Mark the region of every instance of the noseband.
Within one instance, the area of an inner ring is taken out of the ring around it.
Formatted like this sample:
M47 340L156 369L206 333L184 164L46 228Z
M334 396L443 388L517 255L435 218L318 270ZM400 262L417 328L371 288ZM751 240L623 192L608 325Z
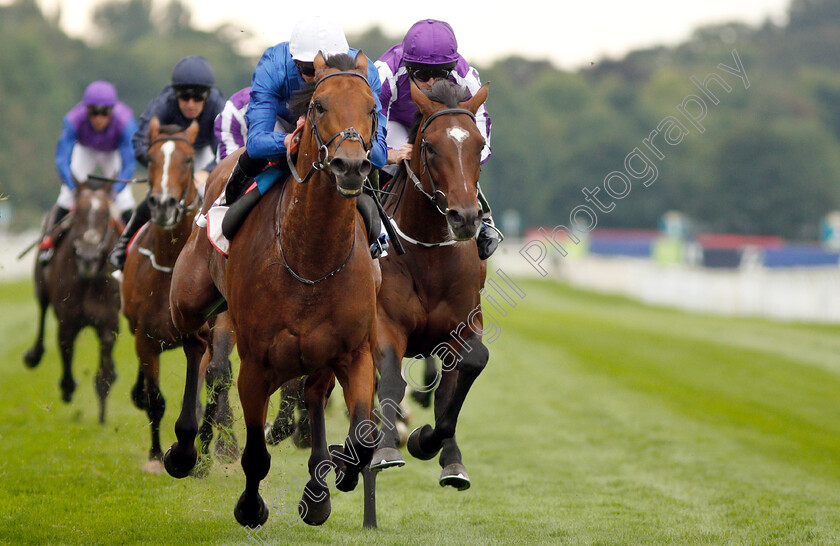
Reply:
M408 161L405 161L406 172L414 184L415 188L429 199L440 214L445 216L448 210L448 201L444 192L436 187L431 171L428 166L428 144L425 138L425 131L433 120L439 116L448 115L458 115L462 114L467 115L475 122L475 116L471 111L460 108L448 108L436 112L429 116L420 128L421 142L421 155L422 169L421 174L426 173L432 189L431 193L426 192L420 179L410 168Z
M194 210L202 197L197 193L196 198L188 206L186 203L187 196L191 185L193 184L194 170L194 164L191 163L189 180L185 187L181 197L176 207L176 212L173 225L177 225L181 220L188 210ZM188 142L192 150L192 142L185 137L179 136L163 136L157 138L150 143L149 148L159 142L178 141Z
M378 126L378 112L373 112L372 117L372 129L370 142L366 142L358 131L352 127L343 130L333 135L325 143L318 129L313 112L315 106L313 90L313 99L310 103L307 112L307 117L318 148L318 155L317 160L313 162L311 167L305 177L301 178L298 173L290 153L287 149L286 159L292 175L297 183L306 183L315 172L329 169L330 160L328 147L337 139L336 151L346 141L359 141L366 153L366 158L370 159L373 141L376 137ZM351 71L341 71L326 75L316 83L315 91L319 85L330 77L348 75L361 78L369 85L367 78L359 73Z

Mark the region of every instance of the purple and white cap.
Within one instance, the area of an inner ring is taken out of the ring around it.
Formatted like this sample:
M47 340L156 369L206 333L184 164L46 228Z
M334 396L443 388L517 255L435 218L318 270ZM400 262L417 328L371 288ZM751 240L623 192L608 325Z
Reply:
M402 43L403 51L403 60L407 62L434 65L453 63L458 61L457 41L450 25L443 21L427 19L416 22L407 32Z

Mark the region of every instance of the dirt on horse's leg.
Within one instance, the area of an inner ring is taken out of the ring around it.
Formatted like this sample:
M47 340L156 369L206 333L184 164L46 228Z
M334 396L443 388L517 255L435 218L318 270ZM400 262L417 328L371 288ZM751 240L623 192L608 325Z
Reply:
M350 429L343 448L343 457L337 457L336 468L337 477L336 486L340 491L351 491L356 487L361 469L369 464L378 439L372 412L375 379L372 355L368 349L359 352L349 367L336 369L336 374L344 392L345 402L350 414Z
M164 456L164 464L168 473L174 477L179 478L186 477L196 464L197 454L195 443L198 427L196 408L200 380L199 375L200 362L205 349L205 342L198 334L194 333L183 336L183 347L186 357L186 377L183 400L180 414L175 426L177 440L170 448Z
M45 321L47 310L49 306L49 297L47 291L36 280L36 295L39 305L39 316L38 331L35 342L31 348L23 355L23 359L26 366L30 368L36 367L41 361L44 351L44 346L43 342Z
M371 469L377 471L396 466L402 466L406 463L398 448L400 442L397 427L397 413L403 414L400 404L405 394L406 382L402 377L400 353L393 346L389 346L381 352L382 356L377 365L380 375L378 386L378 395L380 403L379 417L381 422L379 443L371 461Z
M331 511L330 492L325 478L335 466L330 457L326 441L325 412L326 399L334 385L335 377L331 371L324 369L306 377L304 391L304 398L310 417L310 427L312 443L310 457L308 463L310 478L306 485L300 502L298 506L301 519L309 525L321 525L329 518Z
M262 371L261 363L252 362L246 358L242 358L238 384L246 428L246 445L242 455L241 462L246 478L246 487L236 504L234 514L237 521L243 526L254 527L264 524L268 517L269 511L259 492L259 484L266 476L269 470L271 457L266 448L264 433L264 425L266 420L270 390Z
M451 396L446 396L447 384L439 386L439 391L443 387L442 400L446 402L444 407L438 412L436 407L436 416L435 427L427 425L414 430L411 434L407 445L411 454L420 459L427 460L435 456L442 447L444 440L454 437L458 417L466 397L473 383L486 365L489 357L489 352L478 336L472 336L466 340L469 349L462 349L460 355L461 359L456 365L455 383Z
M160 440L160 423L165 412L165 400L160 389L159 380L160 345L154 340L146 336L142 331L138 330L135 336L135 348L140 364L141 371L144 378L144 389L147 394L147 404L146 411L150 422L151 440L151 447L149 453L149 460L160 461L163 455Z
M95 379L95 384L100 406L99 423L104 425L106 413L106 400L111 387L117 376L113 359L113 348L116 341L116 337L118 325L114 324L106 324L98 326L98 333L100 340L100 366Z
M72 363L74 351L74 343L80 329L78 326L59 321L58 336L61 355L63 366L63 374L60 382L60 386L62 393L62 401L69 403L72 399L72 397L77 385L73 377L72 368Z

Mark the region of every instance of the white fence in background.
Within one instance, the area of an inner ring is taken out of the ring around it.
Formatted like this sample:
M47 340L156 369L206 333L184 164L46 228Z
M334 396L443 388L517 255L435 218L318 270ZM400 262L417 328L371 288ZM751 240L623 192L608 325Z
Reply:
M549 272L547 278L564 280L574 286L602 292L622 295L650 304L677 308L689 311L728 315L755 316L786 320L824 322L840 322L840 267L774 268L755 267L736 269L714 269L677 265L662 266L646 259L592 255L562 258L554 252L542 264ZM525 243L520 241L506 241L494 257L491 271L500 268L509 275L540 277L536 270L518 253Z
M37 248L31 250L20 261L16 258L25 248L38 239L39 235L39 231L30 231L25 233L15 234L11 234L0 232L0 281L10 281L32 276L34 265L34 260L38 253Z

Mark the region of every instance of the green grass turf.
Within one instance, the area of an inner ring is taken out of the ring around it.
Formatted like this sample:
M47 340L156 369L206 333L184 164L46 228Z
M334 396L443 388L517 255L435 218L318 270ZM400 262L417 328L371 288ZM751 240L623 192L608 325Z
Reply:
M47 352L39 369L25 370L20 357L34 339L36 311L29 282L0 285L0 355L0 542L12 544L170 543L235 544L335 543L412 544L505 543L595 544L836 544L840 535L840 326L809 325L704 316L644 306L624 299L576 291L554 282L519 281L527 296L500 321L499 337L489 346L492 360L473 388L462 413L458 437L474 486L465 492L439 488L437 460L422 462L407 456L407 466L379 474L379 530L361 531L362 494L333 492L333 515L323 527L311 528L275 508L257 538L246 533L233 519L233 506L245 485L240 464L216 464L208 478L178 480L141 471L149 446L147 418L129 402L136 369L132 338L124 330L115 353L119 377L110 395L107 425L97 425L97 403L93 385L98 345L91 331L79 337L75 366L79 386L72 404L61 403L54 318L49 321ZM295 501L307 476L306 453L286 444L271 448L273 466L261 490L266 501L279 507ZM168 409L162 425L162 443L170 446L183 386L182 352L172 350L162 360L162 381ZM348 430L338 395L328 407L328 440L339 442ZM414 426L429 421L430 412L413 405ZM238 399L234 391L239 439L245 439Z

